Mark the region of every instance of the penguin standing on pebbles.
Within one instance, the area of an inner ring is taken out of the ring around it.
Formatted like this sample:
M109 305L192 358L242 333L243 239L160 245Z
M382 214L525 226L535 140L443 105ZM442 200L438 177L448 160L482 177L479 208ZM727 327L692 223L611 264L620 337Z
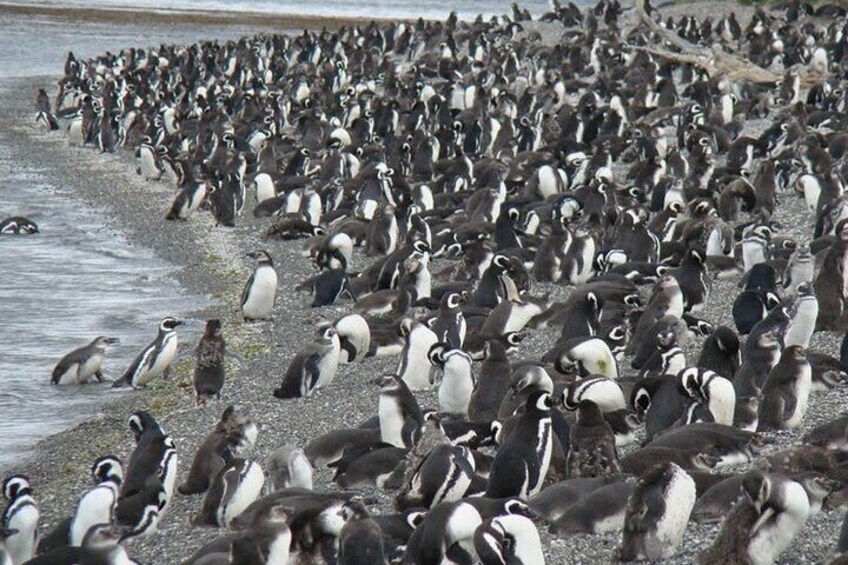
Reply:
M120 485L123 479L123 469L120 460L113 456L105 456L96 460L91 469L91 474L96 486L87 492L79 501L70 524L68 544L73 547L81 546L86 535L91 529L99 524L113 522L118 501Z
M622 542L618 549L617 558L622 561L629 561L645 559L653 561L672 558L684 536L691 512L696 500L696 487L693 478L676 464L669 462L656 466L641 476L636 487L627 504Z
M221 322L215 318L207 321L204 333L200 340L196 349L196 366L193 381L198 406L204 405L209 398L213 397L220 398L220 393L225 381L225 367L224 363L225 351L225 342L221 334Z
M439 312L436 318L431 321L430 328L436 335L439 340L447 343L451 349L456 349L461 348L465 339L467 324L461 308L461 303L465 300L461 294L453 292L449 292L444 295L440 304Z
M438 343L432 347L429 356L432 364L442 369L442 375L438 391L439 411L446 414L459 415L466 419L474 385L474 379L472 371L472 359L468 354L460 349L454 349L448 350L448 345L444 343Z
M804 282L797 286L797 291L798 295L795 302L793 314L784 341L784 346L798 345L804 348L808 348L814 331L819 309L818 301L809 283Z
M273 394L276 398L285 399L309 396L316 389L328 386L334 380L339 361L340 351L340 341L335 328L329 327L320 331L317 341L309 344L295 356L289 365L280 387L274 390Z
M807 410L812 384L812 370L804 349L799 345L793 345L785 348L777 365L771 370L763 388L762 397L759 407L759 430L784 429L792 429L801 425Z
M273 311L276 296L278 279L274 266L273 260L267 252L259 250L246 255L257 260L258 265L248 281L243 292L241 304L243 316L248 321L258 320L270 318Z
M520 416L515 428L498 451L492 464L487 484L485 496L489 498L501 498L516 496L524 499L539 492L548 472L553 450L552 424L551 411L553 406L550 393L542 391L535 391L528 396L524 413Z
M103 375L101 369L102 360L109 346L118 343L118 338L101 336L96 338L87 346L74 350L63 357L57 364L52 373L51 383L56 385L79 384L87 383L93 376L99 381L103 381Z
M235 458L227 445L223 445L219 453L225 461L225 465L214 479L204 498L201 512L195 519L193 523L197 525L213 525L223 527L229 527L232 521L238 516L255 500L260 496L265 479L265 474L256 462L241 458Z
M7 533L5 541L5 551L14 565L22 564L34 557L38 538L38 524L40 517L40 512L35 502L29 480L25 475L13 475L6 478L3 483L3 495L7 501L0 525Z
M167 380L171 365L176 358L178 341L176 328L184 322L171 317L166 317L160 323L157 338L138 355L122 377L113 383L113 388L128 385L134 388L144 387L155 378L161 375Z

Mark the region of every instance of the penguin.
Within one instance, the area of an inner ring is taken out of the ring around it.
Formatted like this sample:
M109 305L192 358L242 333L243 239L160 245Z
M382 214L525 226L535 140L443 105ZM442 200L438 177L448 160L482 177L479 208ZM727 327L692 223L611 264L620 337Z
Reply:
M597 376L577 380L566 386L562 395L562 405L565 410L573 411L578 409L580 402L585 399L596 403L603 413L613 412L625 409L627 404L620 386L613 380L605 377Z
M244 288L241 303L242 312L245 320L250 321L269 319L273 311L276 297L278 278L274 266L273 260L266 251L259 250L246 255L257 260L257 266Z
M810 511L809 499L801 484L777 475L767 474L757 471L746 476L742 484L743 497L735 505L724 521L711 547L699 555L699 563L705 564L718 563L774 563L805 525Z
M758 323L752 330L743 349L743 361L734 380L737 396L746 396L760 393L765 380L772 368L779 362L781 354L780 342L783 337L789 321L784 305L774 307L767 318Z
M122 377L113 383L113 387L120 387L126 385L136 388L144 387L151 381L160 375L168 379L170 368L176 357L178 341L176 328L184 322L171 317L166 317L160 322L158 334L155 340L140 353L131 364Z
M558 341L550 351L541 359L546 362L553 362L557 370L565 374L576 372L579 376L600 375L612 379L618 379L618 366L615 357L606 341L599 337L586 336L563 341Z
M816 320L818 316L819 308L818 301L809 283L803 282L797 286L797 297L794 304L792 317L784 339L784 347L795 345L801 346L805 349L809 347L810 340L815 329Z
M266 463L266 480L265 485L266 493L270 494L276 491L288 488L301 488L311 490L313 486L313 468L302 449L291 446L282 446L271 454Z
M333 305L345 295L351 295L348 277L345 269L330 269L325 270L301 283L295 287L295 291L306 291L312 294L313 300L311 307L315 308L324 306Z
M578 406L576 422L572 426L570 432L570 449L567 455L566 465L568 478L594 477L615 475L621 472L621 468L615 446L615 435L609 425L604 419L600 407L590 400L582 400Z
M539 492L547 474L553 451L553 435L551 412L553 406L550 394L544 391L534 391L527 398L524 412L520 415L515 428L497 452L491 467L484 496L491 498L501 498L515 496L525 499Z
M416 398L409 390L403 380L395 376L386 376L380 382L380 393L378 405L378 414L381 437L381 441L396 447L404 448L411 447L414 441L413 436L424 420Z
M19 216L6 218L0 221L0 235L30 235L40 233L39 228L35 222L27 218Z
M152 485L139 492L127 497L120 499L115 511L116 524L126 530L122 534L122 539L147 537L156 533L159 521L168 501L168 497L162 483Z
M225 369L224 360L226 349L226 345L221 333L221 321L216 319L207 320L205 329L196 349L196 365L193 379L193 383L196 396L196 402L198 406L205 405L208 398L215 397L220 399L220 393L225 381Z
M844 415L820 425L814 428L803 437L803 443L819 447L824 447L828 449L842 451L848 451L848 415Z
M733 425L736 402L736 393L732 381L711 371L698 368L687 368L678 375L680 385L693 401L703 403L711 414L714 422L731 426Z
M440 565L454 549L459 542L473 538L474 533L479 525L483 522L480 512L467 500L452 502L445 502L437 505L429 511L410 537L401 562L405 565Z
M738 295L734 302L732 312L735 326L741 335L749 334L754 326L767 316L768 312L781 302L776 289L776 277L774 269L771 265L762 262L752 267L748 274L745 290Z
M848 219L844 219L838 223L836 231L836 239L827 251L822 266L814 283L814 289L819 305L819 313L816 323L816 330L822 331L843 329L841 320L845 307L845 288L848 288L845 278L848 274L844 273L843 265L848 261Z
M158 482L165 491L166 499L165 504L158 513L163 513L173 494L176 482L178 463L178 454L173 439L164 433L156 420L147 411L136 411L129 418L128 425L136 440L136 446L129 458L125 467L125 477L121 484L120 495L122 499L141 493Z
M761 401L759 407L759 430L784 429L794 429L802 424L807 411L812 384L812 370L804 348L799 345L790 345L783 350L780 360L770 372L763 388Z
M551 524L551 533L557 536L562 536L583 533L594 534L620 531L624 528L626 511L629 498L636 488L636 482L625 480L626 476L612 478L607 478L608 483L592 491L567 508L564 513Z
M468 417L470 421L479 422L489 422L497 418L499 407L509 391L512 369L505 347L500 341L491 339L486 342L483 361L481 365L477 383L472 393L468 410Z
M118 338L99 336L90 343L67 354L58 362L52 372L51 383L55 385L81 384L89 382L92 376L100 382L104 379L101 368L103 358L109 346L119 342Z
M225 462L224 466L213 480L204 498L202 508L200 512L193 521L194 525L210 525L222 527L229 527L234 519L260 496L265 480L264 472L258 464L251 460L234 457L228 446L224 445L220 448L219 453Z
M401 329L406 335L406 340L401 351L396 373L406 384L410 390L415 391L428 390L431 386L431 371L432 365L429 358L430 351L439 341L437 336L425 323L410 319L404 319L401 323Z
M129 558L124 548L120 545L123 535L124 528L108 523L92 526L81 547L64 547L56 549L25 562L29 565L51 565L77 563L86 565L105 564L111 565L116 564L135 565L139 563Z
M385 551L382 532L379 525L373 520L368 511L361 502L354 500L345 505L345 521L339 536L339 546L338 565L381 565L386 563Z
M649 441L675 424L685 412L687 404L687 399L681 387L678 377L670 375L661 375L644 378L633 387L631 394L631 404L634 409L645 421L646 440Z
M166 220L186 220L204 204L208 194L208 186L206 182L192 182L181 188L175 196L165 217Z
M478 526L474 535L474 544L477 555L483 565L495 565L507 563L518 565L544 564L545 560L538 531L532 520L524 516L518 515L506 515L488 519Z
M222 413L214 428L206 437L200 445L193 458L188 475L183 483L178 486L178 491L184 495L189 495L203 493L208 489L209 485L224 465L224 461L220 453L224 446L228 446L231 452L237 453L255 444L258 436L258 428L252 419L234 406L230 405Z
M118 502L120 485L123 479L123 468L120 460L113 456L104 456L96 460L91 468L91 476L96 486L84 494L80 499L70 523L68 539L68 545L74 547L81 547L86 536L91 528L104 523L113 523Z
M431 449L395 498L395 506L402 511L418 507L431 508L439 503L461 499L468 490L475 476L475 467L474 456L469 448L445 443Z
M617 550L616 557L622 561L667 559L674 555L684 536L691 512L696 500L696 483L689 474L677 465L669 462L656 466L640 477L636 487L627 504L622 541Z
M460 293L452 292L448 292L442 297L437 317L431 320L429 324L430 328L439 340L446 343L452 349L457 349L461 348L464 341L467 329L467 325L465 317L461 309L461 304L465 300Z
M726 326L718 326L704 341L696 366L703 369L708 369L725 378L733 380L739 367L741 360L740 344L738 336L732 329Z
M717 464L725 465L750 462L754 456L757 445L761 438L752 432L744 431L735 427L709 422L703 422L674 427L650 441L646 447L663 447L681 450L697 450L718 459Z
M38 524L40 517L40 513L35 501L29 480L25 475L15 474L5 478L2 484L2 491L7 503L2 515L2 527L6 533L5 542L5 552L13 564L22 564L35 556L38 539Z
M474 385L474 379L472 371L472 360L470 356L460 349L449 349L449 344L440 342L433 346L428 355L432 364L440 368L442 374L438 389L439 410L443 413L460 416L466 419Z
M783 278L782 285L786 292L790 294L797 294L799 285L806 283L811 285L814 279L815 259L812 254L809 244L800 244L793 252L788 261L783 273Z
M638 321L626 350L627 355L635 354L644 334L649 333L650 328L659 320L669 316L680 320L684 312L684 296L677 279L670 275L664 275L655 286L651 297Z
M330 385L334 379L336 374L340 355L340 341L335 328L329 327L319 331L318 340L305 346L291 361L285 374L281 385L273 391L273 396L280 399L285 399L309 396L316 390Z

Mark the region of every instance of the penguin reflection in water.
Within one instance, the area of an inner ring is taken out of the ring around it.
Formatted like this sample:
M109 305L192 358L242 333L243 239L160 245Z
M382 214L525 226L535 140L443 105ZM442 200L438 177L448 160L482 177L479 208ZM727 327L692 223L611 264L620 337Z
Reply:
M122 377L113 383L113 387L120 387L126 385L136 388L143 387L160 375L167 379L172 363L176 359L178 342L176 328L184 322L171 317L166 317L160 322L158 335L155 340L138 355Z

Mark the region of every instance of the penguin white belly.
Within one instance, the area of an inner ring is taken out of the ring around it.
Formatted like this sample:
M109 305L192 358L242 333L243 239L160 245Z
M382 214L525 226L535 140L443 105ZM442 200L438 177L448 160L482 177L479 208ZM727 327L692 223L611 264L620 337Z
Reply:
M381 394L379 400L378 409L381 437L382 441L389 443L397 447L401 448L405 447L402 436L403 419L401 411L396 400L388 395Z
M80 146L84 144L83 121L81 117L73 119L68 128L68 133L69 145L76 146Z
M280 532L268 546L268 553L266 561L267 565L288 565L290 556L291 534L287 528L282 532Z
M95 354L88 358L79 369L79 383L84 383L91 379L100 369L101 367L103 356L99 354Z
M72 548L81 546L86 534L91 527L98 524L112 523L114 507L117 501L117 487L101 484L85 494L79 502L70 526L69 541Z
M145 180L158 180L161 176L161 172L157 166L153 152L149 149L143 148L140 153L140 168L142 176Z
M160 511L160 519L168 507L172 498L176 484L178 464L178 456L176 450L167 460L163 485L166 497L165 504Z
M618 512L609 515L593 523L592 532L596 534L601 533L619 532L619 531L623 530L626 517L626 508L622 507Z
M340 348L338 340L334 338L334 343L331 351L326 354L319 363L319 376L314 388L319 388L327 386L331 384L335 377L337 370L339 359Z
M409 337L410 341L403 356L400 360L397 373L411 391L429 390L431 386L430 379L431 364L427 356L430 348L437 343L438 339L432 331L425 327L420 327L413 330Z
M774 510L770 508L766 509L754 527L748 546L748 556L753 565L771 565L791 543L796 535L803 527L809 514L809 500L802 486L794 481L789 481L783 486L784 510L774 519Z
M467 540L472 539L477 528L482 522L481 516L477 510L469 504L459 504L445 525L445 544L447 548L455 543Z
M207 192L205 184L200 184L192 193L184 209L180 211L180 216L182 219L186 219L193 213L198 210L204 199L206 198Z
M441 412L452 414L467 414L468 407L473 389L473 382L470 375L456 375L446 374L439 387L438 396L439 408Z
M276 191L271 177L266 173L260 173L254 178L255 188L255 195L257 203L260 203L276 196Z
M676 551L685 534L689 519L696 500L696 485L690 475L684 471L676 469L674 475L666 489L665 496L666 508L664 514L657 522L655 531L648 533L645 540L645 546L648 559L653 560L671 557Z
M134 386L143 386L162 374L168 369L176 357L178 341L176 332L173 332L166 337L163 345L150 369L140 375Z
M297 488L303 488L311 490L313 487L313 468L305 454L301 453L297 454L290 464L290 487Z
M559 176L552 166L548 165L543 165L538 172L538 191L544 199L557 194L560 193Z
M277 288L277 275L273 267L265 265L260 267L256 270L252 284L248 292L247 298L242 308L245 317L251 319L261 319L269 317L273 310Z
M17 532L6 539L6 551L15 565L21 564L33 558L35 553L37 538L37 528L40 514L36 506L28 504L16 510L6 525L7 528Z
M795 386L796 404L794 412L785 422L785 426L790 429L796 428L802 424L805 415L808 408L809 398L812 387L811 369L808 365L803 368L802 373L796 379Z
M734 420L736 400L736 394L732 382L724 378L715 378L710 382L708 407L716 423L728 425L732 426Z
M224 520L224 524L229 525L231 521L241 514L248 506L258 498L261 494L265 479L264 473L257 463L251 461L247 463L248 467L242 474L236 491L224 509L222 515Z
M591 400L599 406L604 413L625 409L627 405L622 389L614 381L604 380L593 384L587 392L588 394L582 398Z
M81 384L80 373L80 366L77 362L68 367L66 371L62 374L56 384L62 385Z
M534 484L528 482L527 491L527 496L531 496L536 494L540 491L548 472L552 456L552 450L553 446L552 437L552 422L550 418L546 418L541 421L538 429L537 446L541 448L537 455L540 459L539 473Z
M784 341L786 347L793 345L800 345L806 349L809 347L809 343L813 333L819 309L817 300L803 300L796 313L792 318Z

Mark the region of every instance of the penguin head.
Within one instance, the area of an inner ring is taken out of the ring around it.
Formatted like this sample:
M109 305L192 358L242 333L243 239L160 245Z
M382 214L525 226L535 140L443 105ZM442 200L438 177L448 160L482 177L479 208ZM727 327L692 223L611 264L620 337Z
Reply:
M511 384L512 391L517 393L534 388L538 388L552 394L554 386L552 378L544 368L538 365L528 364L516 368L513 372Z
M120 342L119 338L103 336L98 336L95 340L94 344L96 348L101 349L106 349L110 345L116 344Z
M159 327L160 331L173 331L177 326L182 325L184 322L172 317L165 317L160 323Z
M640 385L633 389L631 397L631 405L640 417L643 418L647 413L651 405L652 399L652 393L647 387Z
M500 341L495 339L489 339L484 346L484 359L501 360L505 360L507 357L506 349Z
M92 525L85 535L83 541L82 546L94 550L100 550L113 547L120 542L125 532L125 528L107 523Z
M743 494L746 498L754 507L759 514L763 509L766 505L771 495L772 485L770 478L764 473L758 470L754 470L746 474L743 480L741 489Z
M324 328L319 330L318 334L318 338L321 343L328 345L332 344L336 340L338 339L337 332L335 328L331 326Z
M142 435L148 431L153 430L161 431L158 423L147 411L137 411L132 414L128 420L128 425L134 436L137 442L141 437Z
M599 406L595 402L585 399L579 402L577 414L577 424L584 426L593 426L604 422L603 414Z
M423 508L413 508L407 510L403 513L406 524L414 531L425 519L427 514L427 510Z
M15 474L6 478L3 483L3 494L6 499L10 501L15 499L19 496L31 492L31 488L29 479L27 476L20 474Z
M504 513L511 515L523 516L532 519L537 517L538 515L527 503L522 500L517 498L509 499L504 503Z
M452 310L458 309L465 300L465 299L462 293L453 292L449 292L442 298L442 303L447 309Z
M123 479L123 469L121 461L115 455L108 455L98 458L93 464L90 471L94 483L97 484L111 479L119 484Z
M807 361L806 351L804 347L800 345L791 345L786 347L785 347L781 355L781 359L793 360L798 363L803 363Z
M220 334L222 324L219 319L209 319L206 323L204 334L205 337L214 337Z
M522 342L525 337L523 333L512 331L514 332L508 332L504 335L504 339L507 345L506 350L514 350Z
M261 264L266 264L273 265L273 260L268 252L261 250L250 252L245 255L257 260Z
M433 366L440 367L444 367L445 355L449 350L449 344L442 342L438 342L432 346L428 352L428 359Z
M695 367L690 367L681 371L678 376L679 384L680 388L685 395L696 401L701 401L705 400L702 388L703 383L701 373L699 369Z

